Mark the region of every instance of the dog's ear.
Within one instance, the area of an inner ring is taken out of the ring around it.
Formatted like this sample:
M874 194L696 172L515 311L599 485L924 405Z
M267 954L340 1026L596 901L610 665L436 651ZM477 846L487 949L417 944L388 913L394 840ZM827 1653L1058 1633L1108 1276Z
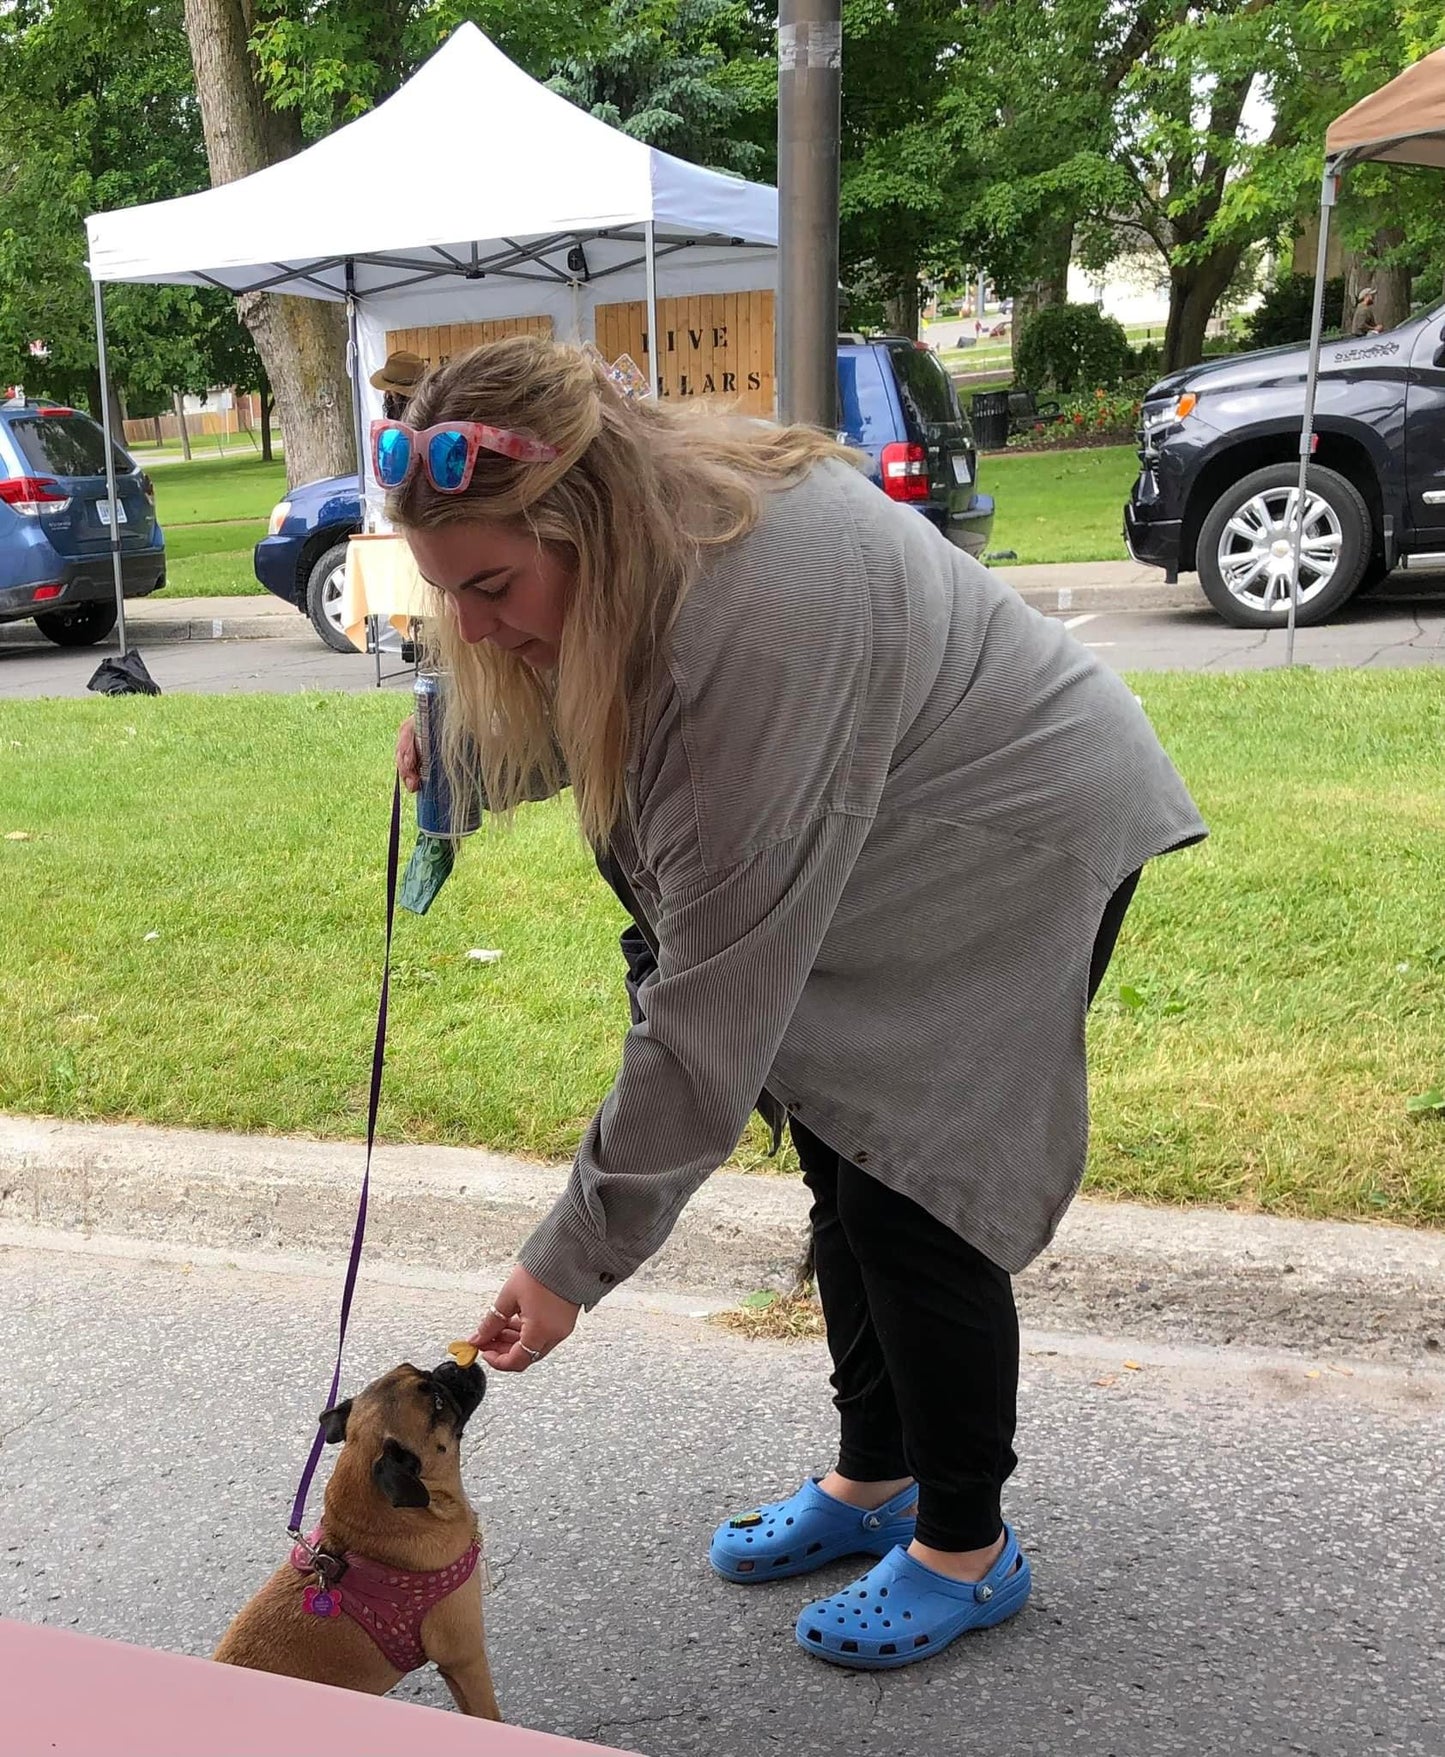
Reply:
M421 1480L421 1462L420 1457L389 1437L385 1442L382 1453L372 1467L372 1475L378 1487L394 1507L426 1508L431 1496Z
M333 1407L322 1412L318 1419L322 1429L325 1442L329 1444L341 1443L345 1438L348 1420L352 1409L352 1399L347 1399Z

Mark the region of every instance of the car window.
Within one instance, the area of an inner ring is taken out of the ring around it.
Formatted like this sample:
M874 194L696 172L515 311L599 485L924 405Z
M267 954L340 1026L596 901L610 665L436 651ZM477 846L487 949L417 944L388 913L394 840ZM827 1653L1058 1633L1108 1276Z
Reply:
M38 473L60 476L95 476L105 474L104 437L101 428L87 416L73 412L65 415L22 415L13 417L9 423L11 433L28 468ZM122 448L116 447L116 471L129 472L135 468L133 461Z
M860 347L856 352L840 354L838 361L838 400L840 429L851 443L862 445L886 443L895 437L896 419L888 393L884 372L876 350Z
M888 349L899 380L901 396L911 421L921 428L943 425L959 425L961 420L953 385L943 365L931 351L901 343Z

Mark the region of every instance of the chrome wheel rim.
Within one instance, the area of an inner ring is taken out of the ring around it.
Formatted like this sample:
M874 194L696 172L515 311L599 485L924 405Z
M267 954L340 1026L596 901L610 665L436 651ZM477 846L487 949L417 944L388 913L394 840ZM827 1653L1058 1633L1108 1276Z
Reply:
M341 620L341 602L344 579L344 564L335 567L326 575L321 596L321 605L324 617L331 627L341 634L346 633Z
M1225 587L1237 601L1255 612L1283 617L1288 614L1298 491L1297 486L1266 489L1250 497L1229 517L1217 545L1216 562ZM1343 531L1336 510L1317 492L1307 494L1300 548L1298 606L1307 606L1329 586L1338 567L1343 545Z

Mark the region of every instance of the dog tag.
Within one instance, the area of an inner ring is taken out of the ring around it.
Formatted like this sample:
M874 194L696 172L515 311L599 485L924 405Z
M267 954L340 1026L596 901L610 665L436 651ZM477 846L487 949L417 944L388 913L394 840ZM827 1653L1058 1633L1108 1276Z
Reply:
M303 1610L307 1613L320 1617L333 1618L340 1615L342 1610L340 1590L312 1586L305 1589L303 1595Z

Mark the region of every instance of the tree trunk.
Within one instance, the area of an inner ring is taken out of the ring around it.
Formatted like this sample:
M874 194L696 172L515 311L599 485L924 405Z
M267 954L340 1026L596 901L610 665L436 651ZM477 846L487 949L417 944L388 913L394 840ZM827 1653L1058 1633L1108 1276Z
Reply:
M271 417L272 413L272 401L268 392L262 390L260 397L261 455L263 461L270 463L273 459L273 447Z
M243 295L237 302L240 317L250 331L274 391L275 409L285 443L288 482L292 485L353 471L356 467L349 389L345 365L346 328L343 307L331 302L261 293ZM213 186L228 182L281 160L300 147L299 121L270 109L260 92L248 46L248 6L245 0L185 0L185 18Z
M1383 329L1395 328L1409 316L1412 276L1408 266L1382 266L1375 268L1371 283L1375 289L1374 314ZM1376 233L1373 242L1376 258L1384 258L1399 250L1404 242L1404 231L1397 227L1386 227Z
M1229 245L1204 258L1173 264L1170 269L1170 302L1165 335L1162 370L1166 374L1197 363L1202 359L1208 322L1234 275L1243 252L1243 246Z
M185 461L191 461L191 447L187 424L183 393L178 390L173 393L173 403L178 425L180 443Z
M1016 361L1019 339L1030 318L1043 308L1066 303L1068 296L1068 273L1072 252L1074 226L1072 221L1064 221L1045 234L1041 247L1042 262L1040 274L1015 294L1010 325L1010 345L1011 361Z
M157 413L153 418L153 425L155 445L158 451L163 445L163 438L161 418Z
M123 447L125 443L122 402L119 396L113 373L109 378L109 400L111 433L115 444ZM87 397L90 412L97 425L102 425L105 401L102 396L99 370L97 366L87 372Z
M892 291L885 299L885 309L887 324L892 332L917 340L919 331L919 290L916 276L900 280Z

